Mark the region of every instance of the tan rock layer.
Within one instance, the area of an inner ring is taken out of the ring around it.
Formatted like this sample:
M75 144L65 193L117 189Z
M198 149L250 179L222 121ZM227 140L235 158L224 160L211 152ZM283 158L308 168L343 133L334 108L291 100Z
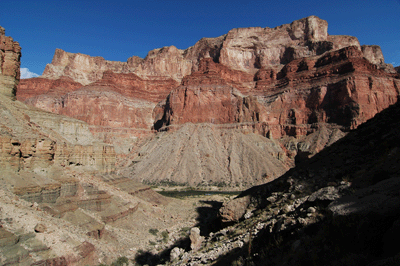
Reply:
M71 78L75 81L85 85L89 84L102 78L103 72L109 70L120 73L129 73L134 71L142 59L135 57L130 58L125 62L108 61L101 57L93 57L79 53L75 54L66 52L60 49L56 49L55 54L53 58L52 63L47 65L41 77L52 79L57 79L62 76L66 76Z
M133 57L126 62L111 62L99 57L91 57L86 55L67 53L57 48L52 63L47 65L43 74L44 78L56 79L62 76L67 76L85 85L101 79L103 72L109 70L119 73L134 73L143 78L154 76L171 78L179 82L186 76L198 70L201 59L210 58L229 68L253 74L260 68L279 67L295 59L321 54L327 51L353 45L360 47L357 38L348 36L329 36L327 32L328 25L326 21L314 16L310 16L275 28L264 28L258 27L234 29L222 36L214 38L204 38L198 41L195 45L184 50L178 49L174 46L160 48L150 51L144 59ZM376 52L368 58L379 60Z
M18 42L13 41L13 38L5 36L5 30L0 25L0 93L15 100L16 89L20 78L20 66L21 48Z

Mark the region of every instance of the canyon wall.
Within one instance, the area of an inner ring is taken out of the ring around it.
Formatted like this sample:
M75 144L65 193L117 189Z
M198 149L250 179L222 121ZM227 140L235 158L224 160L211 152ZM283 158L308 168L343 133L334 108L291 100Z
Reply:
M326 21L314 16L310 16L275 28L265 28L257 27L233 29L225 35L214 38L204 38L198 41L195 45L184 50L178 49L173 46L160 48L150 51L144 59L133 57L126 62L115 62L107 61L100 57L91 57L87 55L68 53L57 48L52 63L47 65L42 77L56 79L62 76L67 76L85 85L102 78L102 73L107 70L119 73L134 73L143 78L150 76L169 77L179 82L186 76L198 70L200 60L204 58L210 58L232 69L239 70L253 74L262 67L275 67L279 68L295 59L321 54L332 49L338 49L349 46L357 46L361 49L357 38L349 36L331 36L327 34L328 25Z
M150 182L168 181L192 184L192 176L203 175L206 183L212 183L214 177L202 163L197 163L196 173L182 172L188 162L177 153L173 160L163 162L164 168L155 165L155 158L151 155L144 157L138 154L157 154L155 150L164 150L163 145L170 145L155 140L156 131L168 132L167 136L172 139L189 123L198 124L211 123L217 130L236 130L233 138L243 140L239 147L246 147L246 143L239 134L256 134L266 137L262 146L268 146L268 139L278 141L279 152L269 152L281 169L293 166L296 160L311 156L397 101L400 76L391 65L385 64L381 49L373 45L360 45L356 37L339 35L328 35L328 22L313 16L274 28L263 28L259 27L234 29L221 37L200 39L194 46L181 50L173 46L152 50L143 60L133 56L126 62L110 62L101 58L68 53L58 49L51 64L47 66L43 77L21 81L17 97L26 103L54 113L66 115L87 122L92 133L103 142L112 143L124 160L121 164L129 167L128 174L138 181ZM243 182L246 171L242 169L237 171L227 171L222 174L230 185ZM260 175L277 176L279 172L265 170L250 172L249 186L261 181ZM229 161L225 145L218 153L216 161ZM198 154L208 154L206 146L200 146ZM189 147L182 143L174 143L174 147L182 147L182 152ZM215 140L214 146L222 145L223 140ZM192 154L200 162L204 162L203 157ZM259 159L259 153L255 152L250 157ZM237 148L240 154L246 153L244 148ZM153 143L154 147L146 146L147 141ZM152 178L156 171L159 178ZM197 131L207 130L200 126ZM186 175L188 179L182 179L181 175ZM243 161L237 165L247 164Z
M184 78L181 85L170 93L164 106L160 109L155 109L156 127L183 124L188 122L197 123L215 123L215 124L252 122L265 124L266 131L270 130L269 135L279 138L286 135L300 137L312 133L317 127L312 128L312 125L324 123L336 124L346 130L354 128L397 101L400 85L398 77L387 73L365 59L362 52L355 46L350 46L321 55L293 60L287 64L278 73L271 69L261 68L255 75L256 84L254 88L245 96L233 87L229 81L223 78L223 66L208 59L203 59L200 64L200 70Z
M75 81L85 85L89 84L97 80L101 79L104 71L109 70L119 73L126 73L133 72L141 61L141 59L137 57L131 57L126 62L108 61L101 57L93 57L79 53L75 54L66 52L60 49L56 49L52 62L53 63L47 65L41 77L52 79L56 79L62 76L70 77Z
M35 171L35 169L43 169L55 166L80 165L89 167L91 170L106 173L114 171L115 167L115 152L113 147L100 142L93 137L88 125L83 121L47 112L36 108L30 107L18 101L13 101L16 94L15 90L19 81L21 49L18 44L10 37L5 36L4 29L0 27L0 56L1 62L0 85L0 106L2 119L0 121L0 147L1 167L3 172L16 173L20 171ZM81 85L69 79L62 79L54 81L39 78L32 80L31 85L40 81L38 86L21 87L23 97L53 90L53 93L62 93L59 87L64 87L68 90L73 90Z

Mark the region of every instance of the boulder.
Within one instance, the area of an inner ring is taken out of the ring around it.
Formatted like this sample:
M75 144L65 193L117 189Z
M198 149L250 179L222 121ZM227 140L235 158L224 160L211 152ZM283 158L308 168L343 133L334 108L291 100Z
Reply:
M204 237L200 235L200 230L198 227L195 227L191 228L189 236L191 243L190 248L191 246L191 250L196 251L200 249L202 245L203 240L204 242Z
M246 213L250 203L250 198L249 196L245 196L243 197L239 197L232 200L223 204L219 211L221 218L222 222L236 222L240 220L245 214Z
M37 233L44 233L46 230L47 229L45 225L41 223L39 223L35 226L34 231Z

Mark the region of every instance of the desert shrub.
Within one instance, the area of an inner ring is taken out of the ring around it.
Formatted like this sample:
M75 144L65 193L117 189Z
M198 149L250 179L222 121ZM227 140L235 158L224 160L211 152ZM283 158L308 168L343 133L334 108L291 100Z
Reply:
M116 261L111 264L111 266L120 266L129 265L129 259L125 257L119 257Z
M149 233L155 236L157 236L158 231L159 233L158 229L152 228L150 230L149 228Z
M161 234L163 238L163 242L165 243L168 242L169 236L168 232L167 231L163 231Z

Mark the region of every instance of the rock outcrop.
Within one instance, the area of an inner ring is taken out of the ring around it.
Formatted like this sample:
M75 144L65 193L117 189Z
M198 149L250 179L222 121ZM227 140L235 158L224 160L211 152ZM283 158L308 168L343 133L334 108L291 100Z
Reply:
M285 66L278 74L272 70L260 70L257 75L257 82L254 92L260 101L264 102L269 114L267 125L284 125L280 132L272 132L272 136L280 137L286 135L299 136L308 134L311 125L317 123L331 123L339 125L345 128L354 128L371 118L377 113L396 102L399 94L399 79L395 76L378 69L377 66L364 59L361 51L357 47L352 46L326 53L320 56L294 60Z
M9 170L13 172L17 172L23 170L45 169L52 166L57 166L80 165L90 167L94 170L107 173L112 172L115 168L115 152L113 147L99 142L92 135L87 124L82 121L45 112L38 109L33 109L17 101L14 102L9 99L1 97L0 102L0 106L2 110L2 121L0 122L1 134L0 138L1 142L0 148L1 164L3 171Z
M394 69L392 64L386 64L384 61L384 57L382 51L380 47L376 45L362 45L361 47L364 57L368 60L373 64L377 65L379 69L381 69L388 73L396 73L396 70Z
M20 66L21 48L18 42L14 41L12 37L5 36L5 29L0 26L0 94L15 99L16 92L17 86L19 82L20 76Z
M143 78L151 76L168 77L180 82L185 76L189 75L194 71L198 71L200 61L204 58L210 58L229 68L253 74L262 67L266 68L275 67L279 68L295 59L321 54L330 50L334 50L349 46L360 46L357 38L348 36L332 36L327 33L328 23L314 15L300 20L274 28L263 28L259 27L249 28L233 29L225 35L214 38L204 38L198 41L195 45L184 50L178 49L173 46L161 48L150 51L144 59L133 57L128 59L127 63L106 61L102 58L78 54L73 54L57 49L51 64L47 65L42 77L54 79L67 75L76 81L86 85L91 82L101 79L103 72L107 70L120 73L134 73Z
M100 80L89 85L83 86L79 83L72 81L72 79L64 76L56 80L41 78L24 79L19 86L20 90L17 94L17 99L23 101L28 104L50 112L60 114L79 119L88 123L91 127L91 131L98 136L103 141L110 143L115 143L114 138L123 139L150 134L154 123L152 112L156 104L167 96L170 91L179 84L171 78L155 77L150 77L143 79L132 73L115 73L108 70L103 72L103 78Z
M60 78L62 76L70 77L75 81L85 85L89 84L102 78L104 71L110 70L119 73L130 73L134 71L142 60L137 57L131 57L126 62L108 61L101 57L93 57L82 54L75 54L66 52L60 49L56 49L52 62L53 63L47 65L42 75L43 78L56 79Z
M17 99L18 100L23 102L27 99L42 95L50 95L53 97L59 97L70 92L74 91L83 85L74 81L68 77L61 77L55 80L51 79L41 78L43 77L36 77L38 78L23 79L20 81L16 95ZM46 110L45 105L40 106L36 106Z
M387 73L365 59L360 49L354 45L317 56L293 60L276 73L273 69L260 69L255 76L256 83L254 89L248 92L249 96L244 95L234 88L234 82L220 70L225 68L209 59L204 59L200 62L199 71L193 73L182 80L182 85L171 92L162 108L155 109L156 129L162 126L183 124L188 122L197 123L213 123L218 124L250 122L258 124L257 128L265 128L260 133L277 138L288 136L300 137L310 134L317 129L316 124L327 123L338 125L344 130L354 128L371 118L377 113L396 102L399 94L400 80L393 75Z
M159 119L156 123L156 129L161 125L177 125L187 123L209 123L222 124L244 122L252 122L257 121L257 117L260 112L261 105L252 97L241 94L239 91L228 84L233 82L227 76L228 82L223 77L221 67L210 59L203 59L200 64L199 71L193 73L182 80L182 85L175 89L169 94L165 104L163 114L155 113L154 117Z
M311 16L300 20L274 28L241 28L231 30L227 35L220 53L219 62L234 69L245 71L254 74L259 68L265 68L278 67L296 59L318 55L330 50L355 45L359 47L358 41L355 37L343 36L329 36L327 32L328 23L314 16Z

